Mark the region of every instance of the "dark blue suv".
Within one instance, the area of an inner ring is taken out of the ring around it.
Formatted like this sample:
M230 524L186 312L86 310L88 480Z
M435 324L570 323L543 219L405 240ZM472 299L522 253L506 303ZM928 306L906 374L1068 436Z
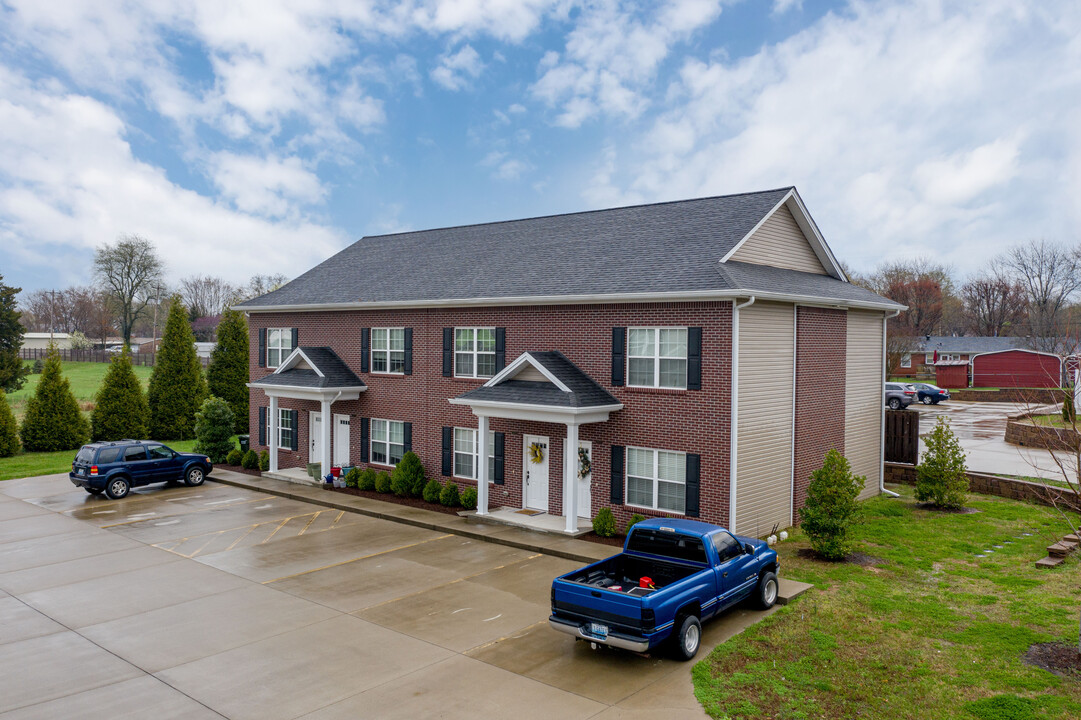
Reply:
M81 487L94 496L103 493L112 500L126 497L131 488L158 482L184 482L189 486L200 486L212 470L212 464L206 455L195 453L179 453L160 443L151 441L121 440L122 441L93 443L82 447L74 460L69 478L74 485Z

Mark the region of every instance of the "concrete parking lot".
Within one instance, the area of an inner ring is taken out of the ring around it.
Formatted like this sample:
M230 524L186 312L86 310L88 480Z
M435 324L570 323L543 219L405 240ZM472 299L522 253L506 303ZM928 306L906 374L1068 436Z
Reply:
M87 495L59 475L0 483L0 718L205 718L534 718L705 718L693 695L688 664L589 647L546 627L551 578L576 566L572 561L209 482L201 488L151 486L115 502ZM765 615L739 607L706 627L703 653Z

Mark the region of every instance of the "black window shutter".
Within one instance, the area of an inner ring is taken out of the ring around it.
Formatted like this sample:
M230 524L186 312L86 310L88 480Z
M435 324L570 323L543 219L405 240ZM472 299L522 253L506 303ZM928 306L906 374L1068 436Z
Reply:
M361 372L366 373L370 371L370 344L371 328L361 328Z
M298 424L299 414L297 410L291 410L291 422L293 430L292 433L291 449L294 451L298 450L299 446L299 426Z
M404 375L410 375L413 371L413 328L404 328Z
M505 433L501 432L496 432L494 446L494 484L504 485L504 473Z
M626 361L625 343L626 343L626 327L614 327L612 333L612 365L611 382L613 386L623 386Z
M258 367L266 367L267 330L266 328L260 328L258 332Z
M505 338L506 328L495 328L495 357L496 365L495 370L497 373L503 370L506 365Z
M267 407L259 407L259 432L258 436L260 445L267 445Z
M687 390L701 390L702 353L701 349L702 343L702 328L698 327L688 328L688 341Z
M453 376L454 345L454 328L443 328L443 363L442 373L444 377L449 377Z
M686 484L685 515L689 517L699 517L700 511L699 497L700 495L700 455L696 454L686 454L686 473L685 478Z
M624 447L613 445L611 448L611 478L610 499L612 504L617 505L622 505L624 500L623 492L624 478Z
M442 475L449 477L453 475L453 427L442 427Z
M295 350L298 346L298 328L293 327L295 328L291 328L291 349Z
M370 422L369 418L360 418L361 444L361 462L366 463L370 461L369 458L370 445L369 440L369 432Z
M408 452L412 451L412 422L403 422L403 452Z

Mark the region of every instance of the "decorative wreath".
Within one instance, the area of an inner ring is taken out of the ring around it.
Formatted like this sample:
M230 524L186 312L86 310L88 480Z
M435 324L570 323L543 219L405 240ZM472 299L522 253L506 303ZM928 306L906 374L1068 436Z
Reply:
M578 475L579 479L583 479L591 473L591 462L588 451L583 447L578 448L579 465L580 464Z
M529 450L530 460L535 464L540 464L544 459L544 448L542 444L537 442L535 442L530 445Z

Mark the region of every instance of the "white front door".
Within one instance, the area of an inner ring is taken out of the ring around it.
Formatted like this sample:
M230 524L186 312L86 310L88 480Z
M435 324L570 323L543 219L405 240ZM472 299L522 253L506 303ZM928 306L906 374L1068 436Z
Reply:
M339 467L349 466L350 462L350 419L349 415L344 415L334 414L334 423L333 456L332 465Z
M524 477L523 501L524 507L545 511L548 510L549 445L549 440L546 436L524 435L523 439ZM540 462L534 462L534 457L540 456Z
M578 457L574 459L576 471L578 491L578 516L587 519L592 518L591 507L591 480L592 456L591 441L579 441L580 452ZM591 471L583 474L582 469L581 450L584 450L586 458Z
M317 463L322 461L322 416L320 412L310 411L309 434L309 443L310 449L308 463Z

